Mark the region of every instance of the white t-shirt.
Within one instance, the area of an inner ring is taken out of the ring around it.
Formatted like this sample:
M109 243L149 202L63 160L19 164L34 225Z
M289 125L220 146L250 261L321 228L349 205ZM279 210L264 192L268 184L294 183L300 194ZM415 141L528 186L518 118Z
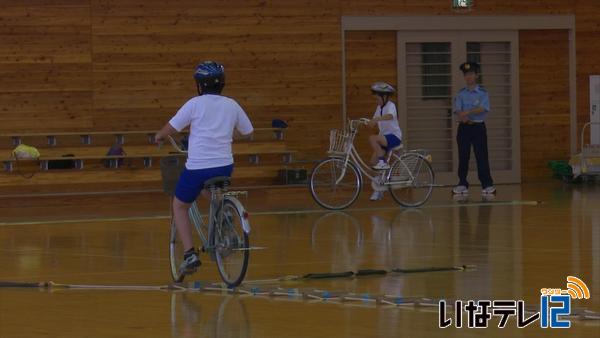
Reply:
M168 123L179 132L190 125L190 133L188 143L188 158L186 164L186 169L193 170L226 166L233 163L232 147L233 131L235 127L243 136L253 132L253 127L247 115L236 101L225 96L204 94L191 99L184 104Z
M374 117L379 117L388 114L392 115L393 119L390 120L378 121L379 135L386 135L390 134L395 135L398 139L402 140L402 132L398 122L396 106L392 101L388 101L384 106L383 109L378 105L373 116Z

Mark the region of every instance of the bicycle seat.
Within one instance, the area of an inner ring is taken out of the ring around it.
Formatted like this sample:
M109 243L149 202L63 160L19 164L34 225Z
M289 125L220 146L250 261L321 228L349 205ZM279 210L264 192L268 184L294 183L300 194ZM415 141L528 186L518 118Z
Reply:
M397 151L403 149L403 144L401 144L391 149L392 152Z
M217 176L205 181L204 186L205 189L210 189L217 188L222 189L230 185L230 177L224 176Z

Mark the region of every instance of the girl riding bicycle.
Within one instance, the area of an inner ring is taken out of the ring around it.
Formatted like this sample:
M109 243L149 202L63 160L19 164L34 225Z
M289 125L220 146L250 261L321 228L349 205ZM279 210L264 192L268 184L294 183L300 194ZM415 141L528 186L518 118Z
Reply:
M181 274L186 275L195 272L201 264L199 257L192 240L192 227L188 212L189 208L201 192L205 182L213 177L222 176L231 176L233 169L233 157L231 144L235 130L246 137L253 132L253 127L247 115L235 100L221 95L225 82L224 66L212 61L206 61L197 66L194 77L199 95L186 102L175 115L155 136L156 142L163 143L166 137L180 131L189 126L190 128L187 162L178 182L173 201L173 216L184 247L184 259L179 270Z
M369 136L369 142L374 152L371 159L374 170L386 170L390 168L386 160L386 153L397 147L401 144L402 132L398 123L397 111L394 102L389 99L395 92L394 87L387 83L383 82L376 82L371 87L372 93L376 99L378 104L374 114L369 123L370 127L378 126L379 134ZM370 198L371 201L376 201L383 198L383 191L374 191Z

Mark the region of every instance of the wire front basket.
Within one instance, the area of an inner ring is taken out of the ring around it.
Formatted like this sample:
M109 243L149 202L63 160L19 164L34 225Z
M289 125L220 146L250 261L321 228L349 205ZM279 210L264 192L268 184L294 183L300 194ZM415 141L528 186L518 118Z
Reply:
M163 184L163 188L164 192L171 196L174 196L176 186L178 182L180 175L183 170L185 166L186 158L185 156L168 156L161 158L160 163L162 180Z
M328 153L334 155L342 155L346 154L350 147L352 142L351 136L350 132L344 130L332 129L330 132L330 143Z

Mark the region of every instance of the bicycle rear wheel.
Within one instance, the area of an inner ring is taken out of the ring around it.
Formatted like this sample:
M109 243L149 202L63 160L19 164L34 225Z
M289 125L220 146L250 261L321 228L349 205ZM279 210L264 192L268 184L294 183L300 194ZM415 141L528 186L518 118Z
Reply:
M249 256L249 237L243 227L244 217L247 217L244 211L236 205L230 197L223 201L223 205L219 213L220 224L217 224L213 232L214 238L214 246L216 259L219 272L224 282L230 287L235 287L241 284L247 271Z
M356 201L360 193L362 182L362 178L359 171L353 163L340 158L329 158L322 161L316 165L311 174L309 185L310 191L313 198L319 205L327 209L334 210L338 210L346 208Z
M425 203L429 198L433 189L434 181L434 172L429 162L422 156L416 153L406 153L399 158L392 166L391 173L389 181L391 194L396 202L405 207L417 207Z

